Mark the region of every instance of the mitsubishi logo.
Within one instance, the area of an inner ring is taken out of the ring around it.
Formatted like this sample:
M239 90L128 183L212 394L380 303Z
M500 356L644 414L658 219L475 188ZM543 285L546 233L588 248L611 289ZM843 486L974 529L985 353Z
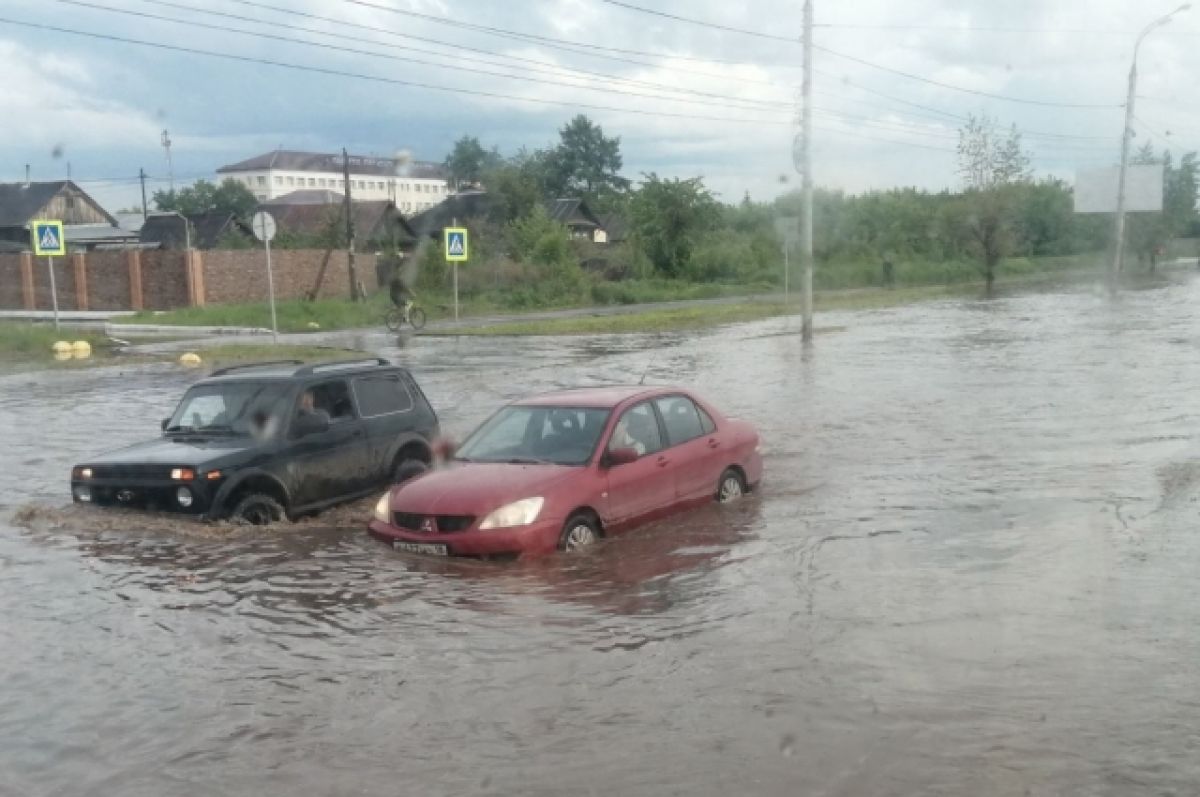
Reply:
M427 517L422 520L420 528L420 533L433 534L435 531L433 518Z

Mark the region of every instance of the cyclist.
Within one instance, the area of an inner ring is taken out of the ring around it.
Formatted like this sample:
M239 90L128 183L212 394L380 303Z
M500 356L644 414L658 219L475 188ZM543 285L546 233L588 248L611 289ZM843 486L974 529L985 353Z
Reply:
M403 323L409 323L411 312L416 295L404 280L401 268L396 268L393 272L389 289L390 298L396 306L402 313Z

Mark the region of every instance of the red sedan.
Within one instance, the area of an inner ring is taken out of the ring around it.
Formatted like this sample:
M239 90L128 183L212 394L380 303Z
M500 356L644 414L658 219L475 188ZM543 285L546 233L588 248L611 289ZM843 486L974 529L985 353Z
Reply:
M763 475L758 433L749 423L727 417L687 390L636 386L567 390L533 397L506 405L482 425L460 446L448 466L398 485L380 499L368 527L371 533L401 551L437 555L493 556L579 550L594 544L600 537L617 534L657 518L710 501L731 502L756 487Z

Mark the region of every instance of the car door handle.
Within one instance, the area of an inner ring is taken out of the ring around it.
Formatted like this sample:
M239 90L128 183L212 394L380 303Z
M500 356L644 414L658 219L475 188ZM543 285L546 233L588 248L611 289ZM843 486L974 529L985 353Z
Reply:
M712 449L717 449L720 445L720 441L716 439L710 439L708 442L708 447Z
M667 467L670 463L670 459L663 457L657 458L657 463L658 467Z

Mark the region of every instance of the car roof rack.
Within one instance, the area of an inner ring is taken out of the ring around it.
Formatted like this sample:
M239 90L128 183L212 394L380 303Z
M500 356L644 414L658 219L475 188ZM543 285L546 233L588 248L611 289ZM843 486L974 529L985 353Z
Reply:
M295 376L308 376L333 371L354 369L367 367L386 366L394 365L388 360L380 357L358 359L316 363L300 368L295 372Z
M288 359L286 360L277 360L243 364L230 366L218 369L210 373L208 377L214 377L226 375L238 371L268 367L286 365L303 365L303 361L296 359Z

